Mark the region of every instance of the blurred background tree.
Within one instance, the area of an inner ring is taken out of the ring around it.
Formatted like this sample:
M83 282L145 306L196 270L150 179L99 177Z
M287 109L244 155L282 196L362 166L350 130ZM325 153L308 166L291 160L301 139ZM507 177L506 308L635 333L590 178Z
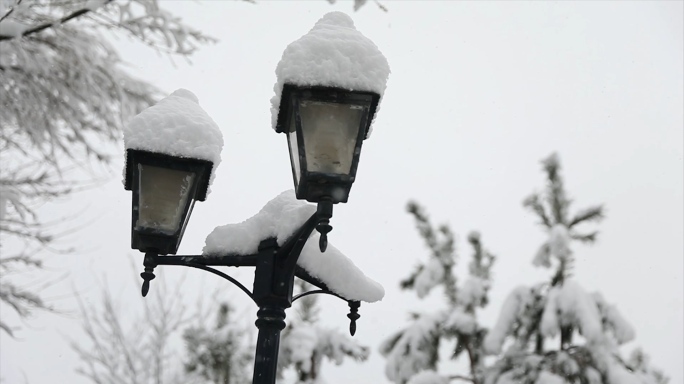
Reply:
M444 290L445 307L430 313L411 313L411 324L404 329L394 334L381 344L380 352L387 359L385 372L387 377L396 384L413 383L445 383L452 379L462 379L478 384L482 383L484 365L482 345L482 339L486 331L477 321L477 310L488 304L488 292L491 285L491 270L495 257L483 247L479 233L471 232L468 237L468 241L474 251L469 265L468 278L459 286L454 269L457 261L454 234L446 223L436 227L432 225L425 210L415 202L409 202L406 209L413 216L419 233L429 250L428 261L420 264L411 275L400 283L402 289L413 290L420 299L424 298L435 288L440 287ZM468 375L446 374L437 374L437 366L440 359L439 350L442 342L456 340L450 359L457 359L465 353L470 368Z
M360 344L357 340L335 329L329 329L318 324L318 314L317 295L308 295L298 299L295 306L298 317L288 322L281 339L278 363L279 375L282 379L284 372L290 369L294 369L296 376L295 384L309 384L324 383L323 368L323 361L328 360L338 365L342 364L345 358L350 358L356 361L366 361L369 355L369 348ZM296 282L300 292L310 291L312 286L301 279Z
M76 189L91 186L102 177L92 170L109 163L112 150L116 150L123 124L132 116L156 101L160 94L154 86L127 74L116 51L103 36L103 32L124 34L160 52L188 58L199 46L216 40L181 22L181 18L164 10L158 0L71 0L0 0L0 175L0 301L24 320L36 309L51 310L37 289L14 282L9 276L31 269L42 269L42 262L36 253L49 247L54 238L66 230L62 223L48 223L38 215L38 208L49 200L68 195ZM0 319L0 328L13 336L14 326ZM10 240L14 245L8 250Z
M446 384L454 380L468 381L477 384L664 384L669 381L664 374L650 365L647 355L637 347L628 358L621 357L619 347L635 338L635 331L614 305L607 302L599 292L588 293L571 277L575 258L569 244L574 241L591 244L597 240L598 232L579 228L589 223L602 221L605 209L599 205L580 210L571 216L570 209L572 200L568 198L560 171L560 161L555 153L542 161L547 186L542 193L532 193L522 204L537 215L548 237L533 259L533 265L555 270L549 281L532 286L521 286L513 290L503 304L499 318L493 328L487 329L477 324L476 309L487 306L494 257L482 247L479 234L473 232L467 237L475 252L469 267L469 279L459 286L453 271L456 260L453 234L447 225L433 227L423 209L414 202L408 203L408 210L414 217L419 234L425 241L430 252L429 260L419 265L415 271L401 283L401 288L414 290L420 299L426 297L434 287L442 286L448 309L432 313L412 313L412 324L393 335L379 347L386 360L386 377L396 384ZM451 358L457 359L465 350L469 363L468 375L438 373L440 342L455 338L457 343ZM485 364L485 355L495 356L493 364Z

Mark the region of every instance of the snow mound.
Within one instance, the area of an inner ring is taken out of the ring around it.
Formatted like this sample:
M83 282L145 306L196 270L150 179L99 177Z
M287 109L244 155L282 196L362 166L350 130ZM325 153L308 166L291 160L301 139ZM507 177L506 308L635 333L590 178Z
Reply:
M418 297L422 299L429 294L429 292L441 282L443 281L445 272L444 268L439 260L435 258L431 258L427 263L420 271L417 275L414 281L414 287Z
M487 334L484 340L483 345L484 349L487 354L496 354L500 353L504 340L509 334L518 319L533 300L533 294L531 289L525 286L519 286L513 290L505 300L496 324Z
M457 299L460 304L466 307L471 306L477 306L481 304L486 296L489 284L486 280L478 277L469 277L458 291L457 294Z
M443 313L433 314L421 314L404 330L394 334L381 343L379 348L380 352L386 359L385 374L388 379L393 382L405 382L421 371L429 369L434 350L431 346L434 346L435 338L444 319Z
M419 373L413 376L406 384L449 384L449 379L438 374L434 371L430 370L426 370Z
M477 329L477 325L476 320L473 314L467 313L461 308L456 308L449 315L444 323L444 327L448 329L452 329L460 333L465 334L473 334Z
M349 16L341 12L332 12L323 16L308 33L286 47L281 60L278 64L276 70L277 81L274 87L275 95L271 100L272 125L275 130L279 109L283 85L290 84L301 86L325 86L378 93L382 98L390 71L387 60L374 43L359 32Z
M553 337L559 334L561 326L572 326L578 328L581 334L589 341L598 342L602 340L603 336L603 332L602 321L597 304L593 297L586 292L583 288L573 281L567 281L561 286L555 286L549 291L545 308L542 316L540 328L544 336Z
M223 137L218 126L204 110L199 106L198 99L191 91L184 89L178 89L170 95L132 118L124 128L124 144L126 149L135 149L175 156L209 161L213 163L210 184L221 159L220 155L223 145Z
M216 227L208 236L202 253L206 256L233 254L245 255L257 253L259 244L263 239L276 238L278 245L282 245L316 210L315 206L296 199L294 191L289 190L282 193L265 205L257 214L241 223ZM297 264L310 274L325 283L330 290L348 300L371 302L380 301L384 296L384 288L378 283L369 278L348 258L332 245L328 245L326 252L321 253L318 246L318 233L314 232L306 243Z
M596 292L592 294L592 296L596 303L601 314L603 324L605 328L611 330L618 344L623 344L633 340L636 336L635 331L631 324L626 320L615 306L607 302L600 293Z
M535 380L535 384L565 384L566 382L564 378L553 373L546 371L541 371L536 381Z

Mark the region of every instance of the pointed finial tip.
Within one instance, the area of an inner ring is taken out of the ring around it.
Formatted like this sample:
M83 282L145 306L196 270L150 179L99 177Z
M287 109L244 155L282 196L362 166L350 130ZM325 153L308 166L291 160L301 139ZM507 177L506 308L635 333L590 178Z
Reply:
M321 234L319 242L319 247L321 252L323 253L326 251L328 242L327 243L327 238L326 234Z

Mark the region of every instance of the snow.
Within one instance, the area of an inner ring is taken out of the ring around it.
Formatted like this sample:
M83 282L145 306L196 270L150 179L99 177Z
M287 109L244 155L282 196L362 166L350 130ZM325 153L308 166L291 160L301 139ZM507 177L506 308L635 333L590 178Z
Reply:
M316 211L316 206L297 201L293 191L285 191L270 201L254 216L241 223L224 225L216 228L208 235L203 251L203 255L234 254L257 254L259 243L263 240L274 236L280 246Z
M561 286L556 286L550 289L544 311L542 316L540 330L544 336L555 337L559 332L561 326L571 326L576 327L579 331L587 340L597 342L603 340L603 332L601 318L598 308L594 299L578 284L573 281L567 281Z
M431 370L427 370L419 373L413 376L406 384L448 384L449 382L448 378L442 376Z
M572 376L580 374L580 367L576 360L565 351L559 351L556 358L556 365L560 368L560 372L567 376Z
M24 31L28 29L28 27L22 24L9 19L4 19L0 24L0 36L7 36L16 37L21 36Z
M459 289L457 293L457 299L460 304L467 307L470 306L476 306L480 304L486 295L489 283L486 280L478 277L469 277Z
M223 139L220 129L207 113L200 107L197 97L190 91L183 89L178 89L170 95L132 118L124 128L124 144L126 149L135 149L175 156L209 161L213 163L210 180L210 185L215 175L215 171L221 160L220 154L223 146Z
M496 324L488 333L483 343L484 350L489 354L496 354L500 353L504 340L511 330L516 320L525 307L531 300L531 291L529 287L519 286L513 290L505 300Z
M520 384L519 381L514 378L514 372L512 371L508 371L502 375L497 379L496 384Z
M569 245L571 238L567 227L562 224L556 224L549 230L548 239L540 248L534 258L533 265L537 266L550 267L551 265L551 258L552 256L560 260L568 260L571 254Z
M560 260L566 260L570 254L569 241L570 243L570 237L567 226L560 224L556 224L551 230L549 236L549 246L550 254L556 257Z
M456 308L448 317L443 326L448 329L453 329L463 334L471 334L475 332L477 328L477 326L475 318L472 314L464 312L462 308Z
M85 8L91 11L95 11L106 4L110 0L88 0L85 5L84 8Z
M302 365L302 369L306 371L311 371L312 356L317 346L318 340L318 336L315 328L310 326L300 326L291 330L290 335L286 338L284 347L288 349L291 353L290 358L293 363L298 363Z
M387 60L374 43L357 31L351 18L342 12L332 12L323 16L308 33L286 47L282 57L276 68L277 81L274 87L275 95L271 100L272 125L275 130L280 104L282 91L284 84L292 84L300 86L327 86L359 91L375 92L382 97L390 71Z
M434 338L439 329L442 317L438 315L427 315L423 314L418 317L408 328L389 338L381 344L380 349L381 354L386 357L385 375L391 382L405 382L415 374L428 368L430 363Z
M445 272L443 265L438 259L432 258L427 263L425 267L420 270L414 281L414 286L416 293L419 298L424 298L430 291L433 288L443 281Z
M284 333L281 339L278 364L280 369L285 369L293 365L298 372L315 373L319 374L314 381L309 383L325 383L320 372L324 356L337 365L341 365L346 356L358 361L365 361L369 355L369 350L350 337L336 330L322 328L308 322L291 325Z
M595 369L592 367L586 367L584 375L588 382L588 384L602 384L602 380L600 372Z
M636 337L634 328L631 326L614 305L607 303L601 294L595 291L592 296L597 305L602 317L603 326L612 330L614 336L619 344L623 344L633 340Z
M289 190L282 193L265 205L257 214L241 223L216 227L208 236L202 253L206 256L236 254L240 255L255 254L261 241L270 238L276 238L278 245L282 245L316 210L315 206L296 199L294 191ZM328 245L326 252L320 252L318 245L319 234L314 231L301 252L298 265L327 285L330 290L348 300L356 300L368 302L380 301L384 295L384 289L380 284L369 278L348 258L332 245Z
M9 186L0 185L0 221L4 220L7 213L7 209L10 204L14 205L16 207L19 203L20 196L18 192Z
M566 384L565 380L561 377L555 374L551 373L547 371L541 371L536 381L535 380L535 384Z
M343 362L345 357L349 356L356 360L362 361L367 359L369 355L369 350L356 342L356 340L351 338L345 334L333 329L329 329L317 328L319 343L319 348L322 354L326 356L337 365L341 365Z
M642 381L638 376L628 370L619 363L614 363L609 366L606 374L607 378L607 384L647 384L656 383L646 381Z

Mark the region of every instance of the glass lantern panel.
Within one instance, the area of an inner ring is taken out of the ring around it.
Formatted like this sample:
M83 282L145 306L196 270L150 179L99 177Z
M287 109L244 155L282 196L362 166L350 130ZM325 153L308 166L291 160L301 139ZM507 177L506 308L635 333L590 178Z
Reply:
M365 110L364 106L321 102L317 101L301 101L299 110L308 172L316 172L338 174L349 174L354 156L354 152L358 137L362 117Z
M193 172L174 170L142 164L139 164L140 185L139 198L139 214L135 229L151 229L166 234L172 235L176 233L183 222L183 215L189 199L195 176Z
M293 111L290 121L290 125L288 133L287 132L288 140L289 150L291 158L291 163L293 170L295 178L295 187L297 187L299 183L301 175L299 156L299 145L297 137L297 133L295 127L295 115Z

